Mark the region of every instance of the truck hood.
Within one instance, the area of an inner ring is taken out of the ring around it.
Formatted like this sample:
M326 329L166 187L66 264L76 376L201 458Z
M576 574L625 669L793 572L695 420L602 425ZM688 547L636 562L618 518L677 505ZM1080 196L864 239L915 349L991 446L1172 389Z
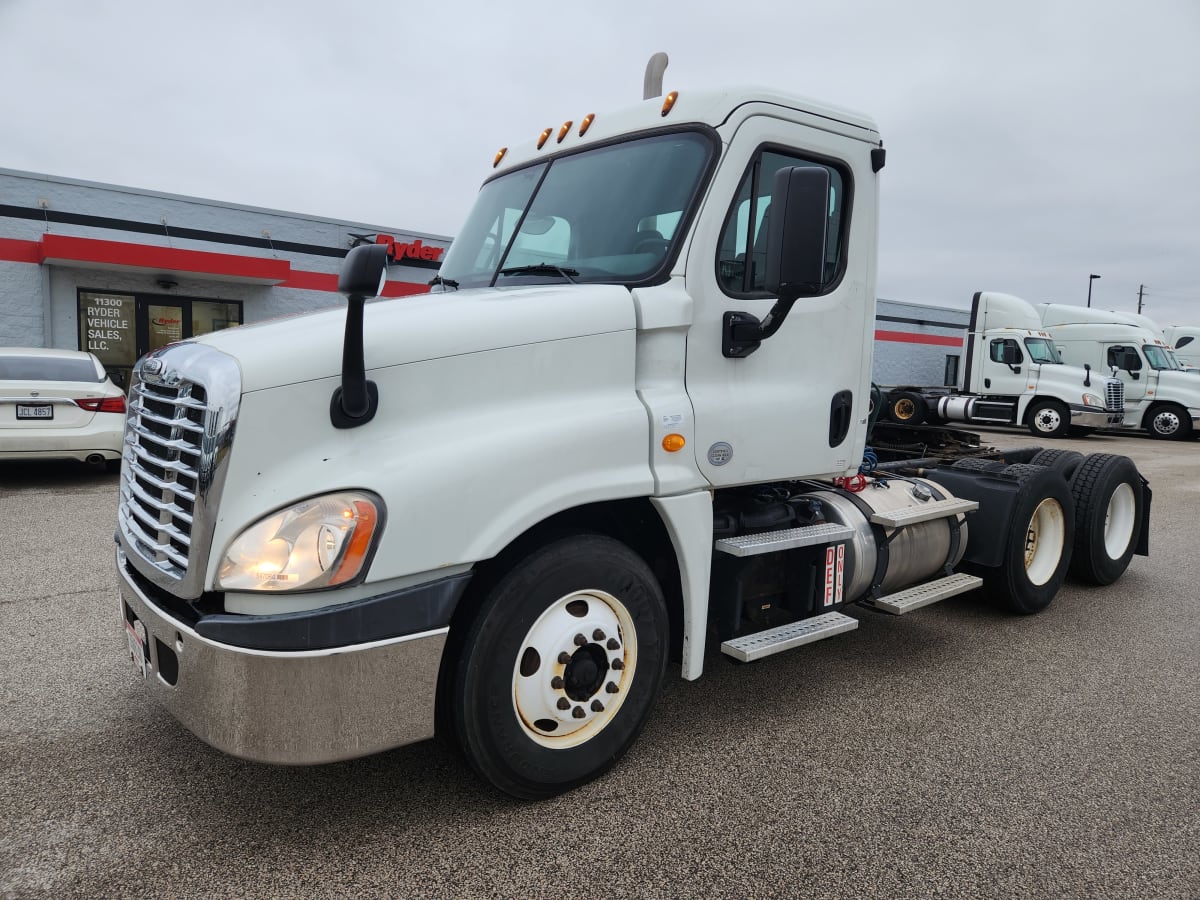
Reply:
M364 309L364 350L367 372L386 367L482 351L634 329L637 321L629 289L612 285L549 285L517 288L484 288L369 301ZM341 374L346 311L343 307L231 328L193 339L232 355L241 366L244 393Z
M1200 408L1200 380L1194 372L1170 370L1159 370L1158 376L1157 398L1161 400L1172 400L1182 404L1190 409Z

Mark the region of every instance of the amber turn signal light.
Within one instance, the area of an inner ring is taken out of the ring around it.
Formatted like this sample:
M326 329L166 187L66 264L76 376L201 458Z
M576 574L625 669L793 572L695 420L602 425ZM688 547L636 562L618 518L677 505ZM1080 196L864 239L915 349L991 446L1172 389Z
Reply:
M673 453L683 449L686 443L685 437L677 433L672 433L665 436L662 440L662 447L666 452Z

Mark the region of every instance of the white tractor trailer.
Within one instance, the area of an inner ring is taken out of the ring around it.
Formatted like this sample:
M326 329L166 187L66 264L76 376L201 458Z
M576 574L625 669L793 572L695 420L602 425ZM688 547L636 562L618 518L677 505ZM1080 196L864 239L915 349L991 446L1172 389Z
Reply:
M747 662L854 629L865 609L897 615L979 587L1016 614L1037 613L1051 602L1066 576L1110 584L1146 546L1151 490L1127 457L1031 450L1013 460L861 471L870 403L879 179L886 159L875 124L863 115L766 89L658 95L617 113L576 117L500 153L428 296L370 302L387 276L388 246L362 245L349 252L340 281L348 307L224 331L160 348L139 361L133 375L120 486L116 555L124 642L150 697L206 742L231 754L268 763L313 764L355 757L443 734L500 790L528 799L560 793L604 773L632 746L669 671L693 680L722 658Z

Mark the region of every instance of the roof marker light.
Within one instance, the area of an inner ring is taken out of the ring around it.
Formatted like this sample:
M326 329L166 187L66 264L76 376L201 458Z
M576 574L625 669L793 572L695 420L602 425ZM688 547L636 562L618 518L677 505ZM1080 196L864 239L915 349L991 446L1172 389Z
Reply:
M582 137L587 131L595 118L595 114L589 113L584 118L581 123L578 134Z
M505 156L507 152L508 147L502 147L496 154L493 165L493 168L497 167Z
M541 134L537 142L537 149L541 150L554 130L551 128L546 128Z
M566 120L561 127L558 133L557 139L557 143L561 143L569 132L573 124L573 120Z
M664 118L669 114L675 104L678 97L678 91L673 91L668 94L663 103L661 114Z

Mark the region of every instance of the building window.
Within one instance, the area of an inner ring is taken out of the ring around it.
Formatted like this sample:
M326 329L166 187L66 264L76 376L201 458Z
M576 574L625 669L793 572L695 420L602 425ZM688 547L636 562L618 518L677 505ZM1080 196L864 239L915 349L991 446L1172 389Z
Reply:
M79 347L95 354L118 385L127 389L133 364L143 355L173 342L242 324L243 311L241 302L84 290L79 290L78 298Z

